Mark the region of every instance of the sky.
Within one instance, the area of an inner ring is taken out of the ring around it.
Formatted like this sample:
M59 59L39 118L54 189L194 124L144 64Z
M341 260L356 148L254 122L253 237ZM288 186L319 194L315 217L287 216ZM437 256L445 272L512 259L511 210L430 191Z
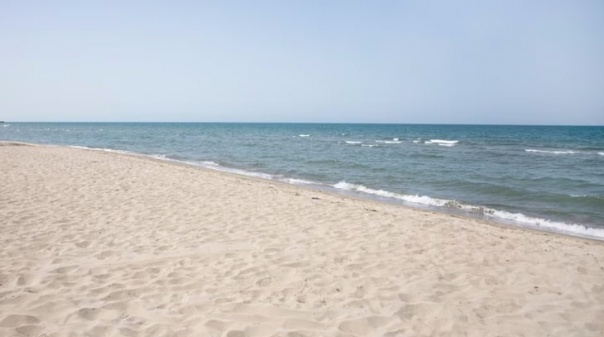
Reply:
M604 0L438 1L425 0L370 1L58 1L0 0L0 120L11 121L299 122L604 125Z

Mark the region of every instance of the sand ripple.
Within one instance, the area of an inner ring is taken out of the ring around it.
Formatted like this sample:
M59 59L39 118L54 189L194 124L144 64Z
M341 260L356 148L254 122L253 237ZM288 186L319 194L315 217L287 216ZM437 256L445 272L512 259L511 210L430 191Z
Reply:
M474 220L351 199L290 186L123 155L57 147L17 146L0 146L0 230L0 336L328 336L538 336L600 336L604 334L604 245L596 242L486 225Z

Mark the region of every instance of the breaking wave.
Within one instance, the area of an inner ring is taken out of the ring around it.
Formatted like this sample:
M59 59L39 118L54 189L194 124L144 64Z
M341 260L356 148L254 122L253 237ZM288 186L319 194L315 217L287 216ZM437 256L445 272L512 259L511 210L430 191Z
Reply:
M527 216L521 213L514 213L473 205L469 205L453 200L434 198L426 196L414 195L405 195L383 190L377 190L358 184L352 184L342 181L333 185L334 188L341 190L368 194L381 197L394 199L418 205L440 208L459 210L470 214L483 216L495 220L510 222L517 225L542 230L552 231L561 233L571 235L600 239L604 239L604 229L587 227L583 225L565 223Z
M574 154L578 153L577 151L567 150L547 150L529 149L525 149L526 152L533 153L552 154L558 154L556 155L565 154Z
M71 145L70 148L82 149L87 150L100 151L112 153L124 154L133 155L141 155L141 154L134 152L129 151L112 149L108 148L97 148L93 147L79 146Z
M436 139L432 139L424 142L426 144L435 144L441 146L451 147L454 146L460 142L457 140L446 140Z
M375 140L376 143L391 144L400 144L403 142L398 139L400 138L393 138L390 140Z

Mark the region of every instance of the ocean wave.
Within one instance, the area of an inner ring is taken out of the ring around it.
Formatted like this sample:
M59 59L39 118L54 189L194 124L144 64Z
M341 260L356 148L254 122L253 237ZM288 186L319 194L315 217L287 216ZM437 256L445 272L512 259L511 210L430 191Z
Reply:
M158 158L166 161L170 161L200 167L217 171L252 177L270 180L276 180L277 176L265 173L251 171L235 168L220 165L220 164L213 161L202 161L186 160L174 159L166 157L164 158Z
M441 146L450 147L454 146L460 142L457 140L448 140L436 139L432 139L424 142L426 144L435 144Z
M345 141L346 145L347 144L355 145L362 144L362 141Z
M598 155L604 156L604 152L598 152Z
M520 213L513 213L495 210L490 217L503 220L507 220L525 226L541 230L547 230L559 233L584 237L600 239L604 239L604 229L588 227L577 224L571 224L530 217Z
M587 237L599 239L604 239L604 229L587 227L582 225L551 221L549 220L527 216L521 213L513 213L480 206L464 204L455 200L449 200L417 195L405 195L383 190L372 189L360 184L353 184L342 181L333 185L333 187L340 190L364 193L381 197L390 198L418 205L441 208L461 210L467 213L479 215L487 217L496 221L503 221L510 222L517 225L543 230L558 232L563 234Z
M211 169L218 171L237 174L240 175L258 178L270 180L276 180L276 176L270 174L239 169L222 166L215 163L213 164L203 164L209 162L202 162L198 163L190 162L186 162L186 163Z
M123 154L134 155L141 155L141 154L134 152L122 150L118 150L109 148L100 148L81 146L71 145L70 148L80 149L98 151L113 153Z
M136 153L129 153L124 151L124 153L144 156L165 161L179 163L213 170L217 171L258 178L270 180L281 180L282 176L277 176L266 173L252 171L224 166L223 166L216 162L212 161L204 161L190 160L178 158L179 159L174 158L161 154L148 155ZM117 150L113 150L109 152L117 152Z
M369 188L363 185L357 184L353 184L342 181L333 185L334 188L346 191L360 192L377 196L396 199L424 205L429 206L444 206L449 200L430 198L430 197L414 195L404 195L396 193L383 190L378 190Z
M153 154L153 158L169 161L181 163L214 170L217 171L258 178L269 180L275 180L294 185L317 185L318 183L312 181L301 179L283 177L282 175L275 175L266 173L258 172L235 168L220 165L220 164L213 161L194 161L174 159L161 155L159 156Z
M591 195L582 195L570 194L569 196L574 199L580 199L583 203L583 201L588 202L592 202L596 203L601 204L604 202L604 195L599 195L595 194Z
M379 145L375 144L363 144L360 146L365 147L376 147Z
M442 199L419 195L406 195L379 189L374 189L358 184L353 184L342 181L330 186L338 190L362 193L379 197L402 201L413 205L462 211L468 214L482 216L493 220L536 229L556 232L564 234L587 237L604 240L604 229L587 227L583 225L559 222L528 216L521 213L513 213L480 206L465 204L455 200ZM301 179L291 178L264 173L251 171L223 166L213 161L193 161L173 159L162 154L148 155L128 151L105 148L94 148L83 146L69 146L73 148L149 157L161 160L177 162L224 172L270 180L275 180L295 185L309 185L326 186L320 183ZM593 197L595 196L571 195L571 197Z
M310 134L299 134L299 137L310 137Z
M318 183L311 181L302 179L288 178L282 178L284 179L279 179L280 181L295 185L315 185Z
M391 144L400 144L403 142L398 139L400 138L393 138L390 140L375 140L376 143Z
M553 154L574 154L578 153L577 151L567 150L547 150L529 149L525 149L525 152L534 153Z
M212 161L202 161L204 162L200 162L205 166L216 167L221 166L217 163Z

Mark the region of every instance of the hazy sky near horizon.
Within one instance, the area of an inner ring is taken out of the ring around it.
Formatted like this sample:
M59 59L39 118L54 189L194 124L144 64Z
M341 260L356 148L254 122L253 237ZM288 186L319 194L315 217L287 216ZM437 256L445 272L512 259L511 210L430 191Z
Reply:
M0 1L0 120L17 121L162 121L428 123L521 124L573 124L604 125L604 0L500 1L258 1Z

